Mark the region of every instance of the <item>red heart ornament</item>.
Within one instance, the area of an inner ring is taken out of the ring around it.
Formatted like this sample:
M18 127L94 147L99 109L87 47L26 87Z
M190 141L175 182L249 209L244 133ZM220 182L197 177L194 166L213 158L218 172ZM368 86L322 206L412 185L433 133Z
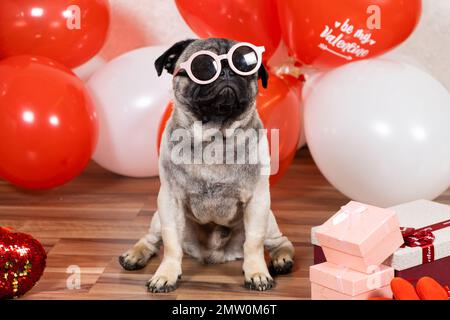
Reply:
M42 275L46 264L46 253L40 242L28 234L11 232L5 228L0 227L0 299L8 299L18 297L24 294L28 291L35 285Z

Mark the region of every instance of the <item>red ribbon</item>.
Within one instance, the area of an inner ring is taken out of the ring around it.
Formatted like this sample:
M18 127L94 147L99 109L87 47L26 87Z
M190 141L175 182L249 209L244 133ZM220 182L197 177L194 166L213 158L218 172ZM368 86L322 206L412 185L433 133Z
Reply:
M435 231L446 228L450 226L450 218L449 220L425 227L417 229L411 228L401 228L402 236L403 234L404 243L402 247L422 247L422 263L424 264L433 262L435 259L435 255L434 244L435 236L432 231Z

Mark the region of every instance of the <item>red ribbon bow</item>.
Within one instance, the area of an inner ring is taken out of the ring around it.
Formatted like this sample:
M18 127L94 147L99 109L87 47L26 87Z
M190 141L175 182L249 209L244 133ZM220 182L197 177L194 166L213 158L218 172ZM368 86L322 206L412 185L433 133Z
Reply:
M402 247L422 247L422 264L433 262L435 259L434 250L435 252L433 243L435 239L435 235L433 233L431 228L418 229L410 228L403 228L401 229L404 241L404 245Z
M406 246L410 247L414 247L421 246L421 247L432 244L433 243L435 239L435 235L433 233L430 229L418 230L411 228L407 228L403 230L402 231L403 238Z
M402 247L422 247L422 264L434 262L435 258L435 253L434 246L435 236L433 232L450 226L450 220L442 222L422 228L418 229L412 228L401 228L402 236L403 234L404 243Z

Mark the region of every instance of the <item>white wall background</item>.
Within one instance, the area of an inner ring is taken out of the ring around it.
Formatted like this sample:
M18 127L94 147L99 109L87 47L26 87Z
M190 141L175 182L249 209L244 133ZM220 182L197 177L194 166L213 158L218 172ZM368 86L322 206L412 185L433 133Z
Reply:
M424 6L422 19L415 33L403 44L396 51L413 57L438 79L450 90L450 0L423 0Z
M174 0L110 0L112 7L112 26L111 35L101 54L105 58L110 59L120 54L139 47L158 44L169 44L181 39L195 37L178 13ZM411 38L406 41L397 51L414 58L450 89L450 0L424 0L424 13L418 28Z

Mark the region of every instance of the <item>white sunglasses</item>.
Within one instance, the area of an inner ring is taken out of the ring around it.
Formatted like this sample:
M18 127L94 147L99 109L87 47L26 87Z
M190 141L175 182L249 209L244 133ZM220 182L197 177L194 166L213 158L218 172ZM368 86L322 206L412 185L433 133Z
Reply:
M227 60L232 71L241 76L247 76L257 73L262 63L262 56L265 51L264 46L258 47L249 43L238 43L232 47L228 53L219 56L213 52L207 50L199 51L194 54L185 62L181 63L178 69L174 73L175 77L182 69L186 71L189 78L197 84L204 85L212 83L218 79L222 70L222 60Z

